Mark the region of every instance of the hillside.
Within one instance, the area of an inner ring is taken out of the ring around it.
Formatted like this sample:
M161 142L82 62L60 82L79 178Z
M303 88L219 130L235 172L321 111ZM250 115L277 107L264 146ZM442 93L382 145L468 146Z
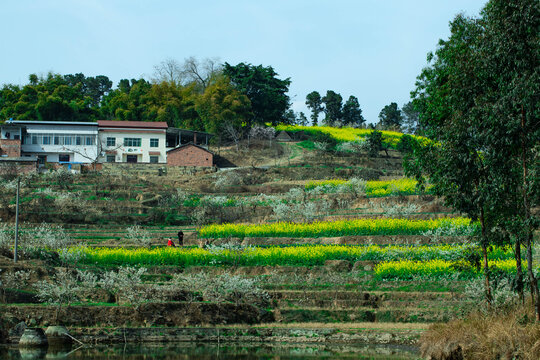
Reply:
M252 141L237 150L235 146L212 149L227 166L217 171L180 174L125 173L121 174L93 173L74 175L58 173L25 178L21 200L23 260L15 265L4 256L12 256L11 249L4 245L1 276L4 281L2 315L7 330L23 319L41 325L55 323L55 307L41 303L35 296L37 281L59 282L65 268L85 271L98 278L89 289L79 291L70 304L70 311L60 311L60 319L82 340L106 341L93 328L129 326L134 331L143 326L166 327L221 326L236 339L263 338L279 341L324 341L414 344L428 324L460 317L476 306L473 299L465 295L465 288L476 281L477 273L474 263L478 251L471 245L461 245L474 229L429 193L418 192L412 180L403 179L400 152L390 150L373 157L364 152L317 151L303 141L294 142ZM25 239L47 236L54 237L62 230L35 229L43 222L61 225L70 245L84 245L57 251L36 251L37 244L24 248ZM110 271L121 277L122 265L146 269L133 279L133 289L109 289L99 280ZM241 235L218 228L223 223L261 225L272 224L285 231L263 235ZM13 182L3 181L1 219L12 222L14 214ZM399 268L402 260L438 261L438 268ZM166 248L166 237L175 237L179 229L185 233L183 250ZM293 232L290 222L318 224L320 230ZM326 228L342 221L365 221L367 225L352 223L329 233ZM28 274L27 279L16 286L10 280L17 271ZM511 255L501 249L496 256L504 260ZM379 271L382 263L390 264L389 270ZM257 333L245 332L246 324ZM4 223L3 232L9 234L9 226ZM461 260L461 268L451 265ZM108 330L113 339L115 330Z

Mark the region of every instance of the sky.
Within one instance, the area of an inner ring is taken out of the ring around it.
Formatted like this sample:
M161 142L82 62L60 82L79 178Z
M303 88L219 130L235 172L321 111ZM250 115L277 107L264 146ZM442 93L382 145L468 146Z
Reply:
M233 65L243 62L273 67L281 78L291 78L290 95L293 110L309 113L305 101L306 95L315 90L324 95L328 89L340 93L345 100L351 95L357 96L367 122L377 123L380 110L389 103L396 102L400 107L409 100L417 77L426 63L426 53L435 50L439 39L449 37L449 23L460 11L470 16L478 15L487 0L215 0L197 1L171 0L1 0L0 43L0 84L27 84L29 73L44 74L50 71L62 74L82 73L87 76L106 75L117 85L119 80L125 78L151 78L154 66L167 59L174 59L180 62L191 55L199 59L216 57Z

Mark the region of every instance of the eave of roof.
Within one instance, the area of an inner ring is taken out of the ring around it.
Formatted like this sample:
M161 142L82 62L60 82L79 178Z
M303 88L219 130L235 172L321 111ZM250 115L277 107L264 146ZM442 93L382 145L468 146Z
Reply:
M53 121L43 121L23 120L18 120L14 121L7 121L1 126L8 125L67 125L88 126L98 126L98 122L75 122Z
M132 121L128 121L106 120L97 120L99 127L104 127L127 128L141 128L164 129L168 128L167 122L154 122Z
M214 136L213 134L201 131L190 130L177 128L170 127L167 129L167 133L171 134L184 133L192 134L194 133L201 134L205 135L209 137L213 137Z
M170 149L166 151L167 153L178 150L185 147L190 146L194 146L207 152L213 155L215 154L211 151L201 146L195 144L191 142L188 143L184 144L183 144L176 147L172 149Z

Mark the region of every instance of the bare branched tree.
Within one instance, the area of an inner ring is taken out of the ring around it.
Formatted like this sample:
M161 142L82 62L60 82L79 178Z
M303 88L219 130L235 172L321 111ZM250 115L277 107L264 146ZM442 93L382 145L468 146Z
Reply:
M178 85L183 83L184 78L182 66L174 59L169 58L154 66L154 72L153 76L152 81L156 83L166 82L170 82Z
M69 147L63 146L62 150L75 153L86 159L90 161L94 170L95 170L97 163L105 156L105 152L108 151L115 152L123 147L123 145L121 142L113 147L106 146L106 139L102 138L101 140L98 135L97 139L97 147L95 153L92 149L92 147L80 149L76 147Z
M234 141L234 142L236 146L236 150L239 151L239 143L241 138L241 134L239 130L232 123L228 122L224 125L223 131Z
M192 56L193 57L186 58L182 67L183 76L184 80L188 83L195 83L200 86L201 90L204 91L209 84L213 77L221 71L222 67L218 58L207 58L200 61L196 58Z

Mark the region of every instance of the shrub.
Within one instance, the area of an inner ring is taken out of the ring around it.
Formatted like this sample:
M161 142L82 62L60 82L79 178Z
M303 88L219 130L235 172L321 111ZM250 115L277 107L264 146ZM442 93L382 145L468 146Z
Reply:
M13 227L5 223L0 223L0 252L3 252L8 251L11 243L14 238L14 231Z
M229 274L225 274L217 276L205 273L198 273L196 274L174 274L172 282L177 286L188 294L188 301L192 301L200 297L204 300L218 303L227 302L232 302L237 305L242 304L252 304L261 305L267 302L269 295L259 287L258 282L254 279Z
M250 129L249 133L249 137L255 139L262 139L260 140L268 139L270 140L274 138L276 130L272 127L267 127L255 125Z
M387 217L391 218L408 217L418 211L418 206L412 203L402 204L391 204L381 203L380 205L382 210Z
M396 149L403 154L408 154L412 152L416 142L415 138L407 134L404 134L399 141L397 145Z
M29 281L31 277L35 272L31 270L26 271L24 270L18 270L20 271L6 273L3 277L4 288L17 289L21 289L25 288L29 285Z
M369 156L374 157L378 156L379 152L384 149L383 146L382 138L382 134L380 131L374 130L366 136L367 140L367 147Z
M138 225L134 225L127 228L125 237L128 242L135 244L139 246L150 248L151 246L151 240L150 233L145 229Z
M75 176L74 174L63 167L59 168L59 169L47 172L44 177L49 181L57 184L61 187L66 189L69 185L73 183Z
M343 187L344 192L348 192L352 194L357 197L364 196L365 196L366 192L366 189L367 181L364 180L359 178L351 178L346 185L342 185Z
M422 232L422 235L430 238L432 242L437 243L441 243L445 242L445 237L456 237L460 236L467 237L471 237L476 235L478 230L476 227L464 227L457 224L451 222L447 222L436 228L428 229Z
M48 281L38 281L34 286L37 292L37 296L41 301L60 306L65 304L69 305L79 298L79 292L81 289L77 277L73 275L73 273L67 270L59 270L50 282Z
M319 151L324 152L328 150L329 150L329 143L323 141L321 142L316 141L312 144L314 144L314 148Z
M76 247L67 248L68 247L60 249L58 251L59 256L64 265L76 265L84 256L86 252L86 246L80 246Z
M130 304L136 305L140 304L146 300L144 288L142 289L142 276L146 273L147 269L142 267L141 268L125 267L121 267L116 271L110 271L105 273L99 283L101 287L108 291L114 296L117 303L121 300Z
M336 147L336 151L342 153L351 153L356 154L367 151L367 142L364 140L358 140L360 141L355 141L339 143Z
M229 187L234 186L238 186L243 184L243 180L241 176L237 172L233 171L226 171L228 172L221 173L219 174L215 183L214 184L216 190L221 191L222 191Z
M328 211L328 203L324 199L316 203L311 201L295 203L286 203L280 202L271 204L274 218L279 221L292 222L297 222L301 221L308 222L312 222L316 217L318 212L324 213Z

